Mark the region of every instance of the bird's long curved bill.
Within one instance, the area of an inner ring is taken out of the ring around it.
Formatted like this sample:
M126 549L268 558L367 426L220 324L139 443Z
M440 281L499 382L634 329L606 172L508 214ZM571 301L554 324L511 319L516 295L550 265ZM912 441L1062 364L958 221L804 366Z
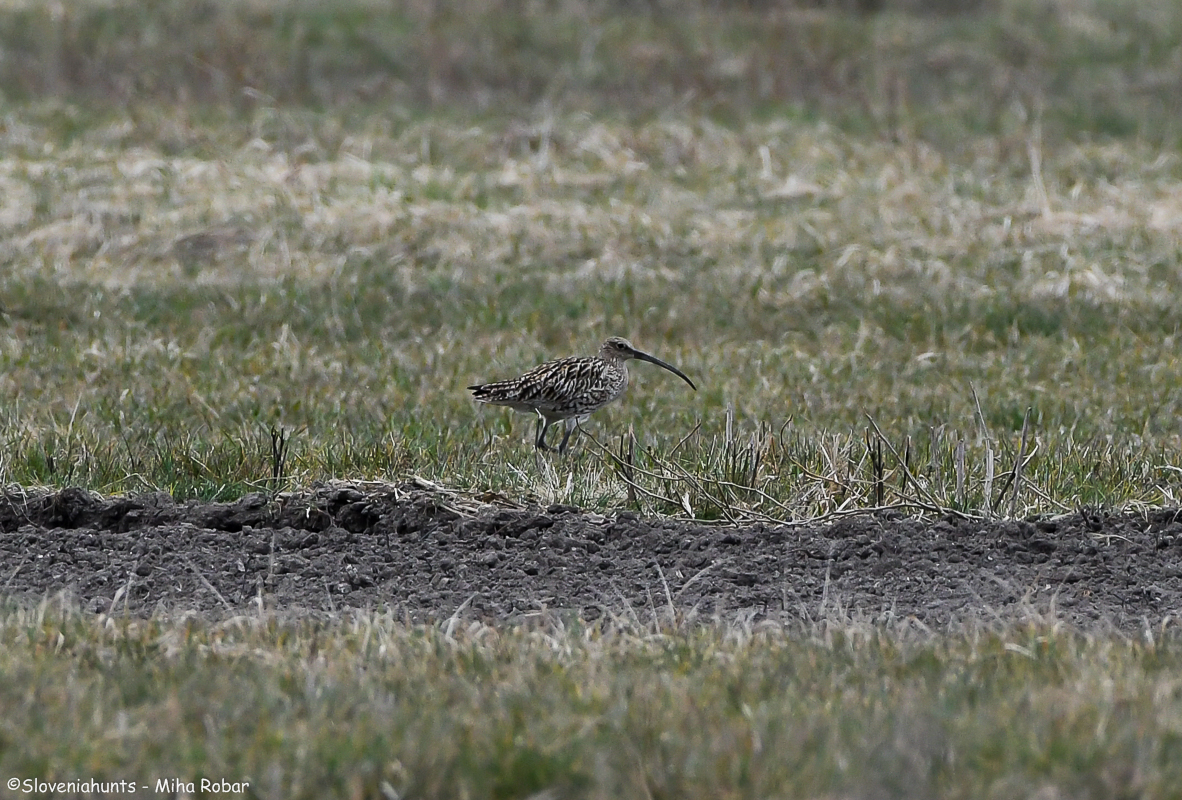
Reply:
M638 350L634 350L634 358L654 364L667 370L684 380L690 387L696 391L696 385L684 373L672 365L656 357Z

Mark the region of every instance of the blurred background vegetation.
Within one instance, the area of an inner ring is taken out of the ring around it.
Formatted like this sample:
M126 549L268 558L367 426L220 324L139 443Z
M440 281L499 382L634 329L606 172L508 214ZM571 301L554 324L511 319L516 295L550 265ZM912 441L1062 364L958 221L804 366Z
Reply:
M52 96L80 102L127 105L146 100L207 104L246 110L263 103L343 109L384 104L418 112L522 110L544 103L554 114L582 110L641 119L688 108L720 118L793 112L900 139L915 136L953 148L965 134L1018 135L1030 117L1038 114L1048 135L1133 135L1176 144L1182 119L1182 11L1173 0L622 0L442 0L305 2L184 0L32 2L6 0L0 6L0 91L7 102Z

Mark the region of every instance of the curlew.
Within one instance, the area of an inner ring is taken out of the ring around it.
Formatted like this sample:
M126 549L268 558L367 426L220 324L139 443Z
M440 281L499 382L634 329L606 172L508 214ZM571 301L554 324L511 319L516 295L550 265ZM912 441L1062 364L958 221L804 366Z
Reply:
M626 362L631 359L643 360L657 365L680 377L696 391L696 385L676 367L638 349L622 337L611 337L604 342L596 356L588 357L579 356L563 358L541 364L516 378L468 387L478 402L508 407L523 413L535 412L538 416L535 447L541 450L555 450L544 441L549 427L558 421L565 421L565 433L556 451L563 454L573 430L593 412L617 399L627 388L629 377Z

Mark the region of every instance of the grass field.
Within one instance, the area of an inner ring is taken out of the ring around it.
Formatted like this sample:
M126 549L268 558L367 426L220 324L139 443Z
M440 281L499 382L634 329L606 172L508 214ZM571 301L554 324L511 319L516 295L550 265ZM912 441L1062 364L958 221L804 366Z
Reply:
M901 624L884 628L836 618L794 631L762 626L634 625L623 619L610 631L554 622L504 629L454 622L437 629L413 629L380 614L332 625L241 619L217 625L195 619L142 622L76 616L50 605L6 614L0 622L1 777L49 775L56 780L185 778L247 782L258 797L691 798L1041 798L1176 797L1182 777L1182 655L1177 641L1142 643L1074 635L1038 619L1028 628L937 636Z
M703 388L696 395L642 367L627 402L595 417L588 429L610 448L634 425L644 510L716 518L746 510L780 518L899 500L986 513L996 508L1030 409L1021 511L1065 509L1083 504L1174 503L1179 490L1179 233L1182 229L1182 163L1168 146L1170 94L1156 115L1140 102L1149 51L1124 67L1126 84L1106 99L1135 135L1114 138L1096 124L1050 138L1042 133L1043 110L1060 130L1071 94L1028 97L1026 78L1012 74L1005 118L976 122L957 111L975 91L951 83L913 111L900 104L887 126L871 106L855 114L858 84L833 89L862 122L831 121L807 95L773 112L754 102L740 118L687 103L629 117L603 109L616 93L588 78L600 105L553 99L483 112L460 99L441 108L348 104L330 112L258 98L249 106L94 101L108 84L58 65L69 101L52 94L9 105L1 135L0 257L3 261L3 481L81 485L113 493L161 486L181 496L233 497L253 487L334 477L394 478L410 471L450 485L602 507L620 503L625 489L617 463L586 442L583 456L539 472L529 457L530 420L472 406L465 384L514 374L550 356L593 352L606 335L621 334L683 366ZM1000 72L1010 51L988 40L964 43L966 21L890 16L876 22L829 15L835 40L909 29L928 50L984 48ZM278 71L273 18L247 5L193 22L195 42L219 52L203 35L251 41L252 57ZM13 32L48 24L96 59L112 57L110 7L81 5L61 21L10 10ZM1043 33L1081 65L1098 45L1084 23L1117 25L1113 5L1065 3ZM40 36L7 61L15 87L52 70L55 54ZM127 34L112 68L139 76L154 52L145 32ZM911 131L939 112L960 132L956 147L936 147ZM640 15L655 27L626 33L658 49L686 25ZM1131 16L1130 26L1161 17L1153 42L1182 27L1160 4ZM880 481L868 456L869 414L887 440ZM544 30L534 12L520 11L522 48L537 47ZM183 25L183 7L164 3L140 27ZM355 23L361 6L316 18L324 34ZM716 13L734 37L751 28L751 15ZM163 70L159 93L205 83ZM1000 20L1014 26L1035 8L1010 2ZM462 43L469 22L431 17ZM272 429L287 438L284 464L272 458ZM769 45L756 36L745 51L753 59ZM604 35L618 30L626 15L603 20ZM699 10L699 36L716 36Z
M411 471L451 485L602 506L620 502L625 487L607 457L585 440L582 455L539 474L529 450L532 419L474 407L463 386L516 373L550 356L593 352L605 335L620 334L682 366L702 388L698 393L641 364L627 401L593 418L587 429L611 448L633 424L651 493L689 499L694 515L717 517L727 506L757 507L774 516L809 515L867 500L872 478L865 437L871 415L887 439L887 495L918 495L897 465L904 454L939 506L988 510L1002 481L985 492L989 452L998 475L1010 469L1029 407L1025 510L1055 510L1080 504L1173 503L1179 488L1178 230L1182 222L1178 158L1139 142L1061 143L1005 160L985 138L971 159L955 159L918 142L903 147L845 133L823 122L776 120L725 128L701 116L633 123L577 115L543 118L523 134L516 120L348 119L300 110L263 109L245 119L196 119L184 110L155 108L126 117L47 102L29 105L4 129L3 417L5 482L85 485L111 493L160 486L183 496L232 497L272 477L270 428L289 433L284 477L301 484L324 476L393 478ZM683 504L644 499L646 510L681 513ZM956 489L956 449L963 442L966 480Z
M1173 2L999 0L976 16L728 8L723 4L490 3L322 6L258 2L213 7L183 2L0 4L0 482L223 499L330 478L425 478L462 490L706 519L803 518L885 504L977 514L1054 512L1088 505L1175 506L1182 491L1182 163L1180 143L1182 12ZM1070 635L1052 626L937 637L839 624L807 630L420 630L380 617L319 627L301 622L93 621L66 610L11 610L0 623L0 765L7 775L252 774L259 796L540 797L1174 797L1180 781L1177 641L1135 643ZM533 460L531 418L474 406L464 388L564 354L593 353L606 335L622 335L687 371L700 391L640 364L625 400L593 416L570 458Z

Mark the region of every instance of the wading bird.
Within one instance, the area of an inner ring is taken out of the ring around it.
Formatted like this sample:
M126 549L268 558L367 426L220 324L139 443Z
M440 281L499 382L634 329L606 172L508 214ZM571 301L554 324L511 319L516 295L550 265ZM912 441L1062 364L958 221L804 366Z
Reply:
M523 413L535 412L538 416L535 445L537 449L555 451L544 441L548 428L556 422L565 421L565 432L556 452L564 453L572 431L593 412L618 398L627 388L629 377L626 362L631 359L643 360L657 365L680 377L696 391L696 385L676 367L638 349L622 337L611 337L604 342L596 356L588 357L579 356L562 358L542 364L516 378L468 387L477 402L508 407Z

